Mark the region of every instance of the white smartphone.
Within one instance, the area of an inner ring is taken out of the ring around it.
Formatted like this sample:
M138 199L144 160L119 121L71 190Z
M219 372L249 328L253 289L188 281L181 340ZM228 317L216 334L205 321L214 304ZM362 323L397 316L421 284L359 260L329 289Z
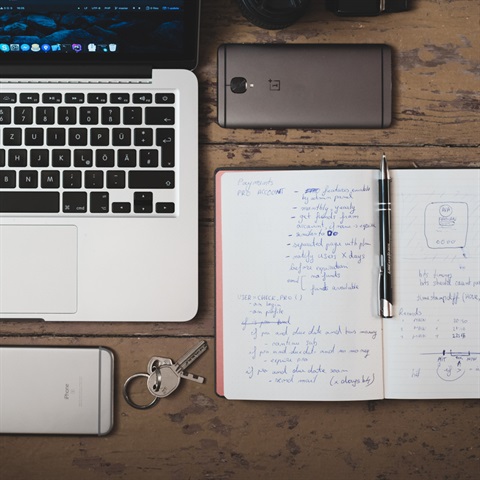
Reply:
M103 347L85 348L0 346L0 434L66 434L107 435L113 427L113 377L114 357L111 351Z

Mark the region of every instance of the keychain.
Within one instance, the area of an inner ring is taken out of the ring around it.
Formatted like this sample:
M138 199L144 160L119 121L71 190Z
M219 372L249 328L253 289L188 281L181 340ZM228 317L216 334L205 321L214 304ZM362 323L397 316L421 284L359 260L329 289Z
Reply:
M138 373L131 376L125 381L123 388L123 394L124 398L129 405L137 409L148 409L157 404L160 399L168 396L176 390L179 385L182 378L195 381L203 384L206 378L186 372L185 369L207 350L208 346L207 341L201 341L198 345L190 349L175 363L169 358L161 357L153 357L149 360L147 368L147 373ZM138 404L131 399L129 395L129 387L132 381L143 376L147 379L147 388L154 398L149 404L142 405Z

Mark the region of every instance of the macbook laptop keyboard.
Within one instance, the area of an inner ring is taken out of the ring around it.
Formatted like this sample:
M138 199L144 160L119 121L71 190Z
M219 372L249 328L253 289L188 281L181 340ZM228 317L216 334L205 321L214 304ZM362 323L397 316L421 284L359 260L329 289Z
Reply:
M162 215L175 213L175 146L175 93L148 90L131 92L126 89L114 93L70 91L63 93L52 91L42 92L37 89L19 94L13 91L5 91L0 94L0 120L1 132L0 165L2 169L0 179L0 212L11 213L99 214L103 215L134 214Z

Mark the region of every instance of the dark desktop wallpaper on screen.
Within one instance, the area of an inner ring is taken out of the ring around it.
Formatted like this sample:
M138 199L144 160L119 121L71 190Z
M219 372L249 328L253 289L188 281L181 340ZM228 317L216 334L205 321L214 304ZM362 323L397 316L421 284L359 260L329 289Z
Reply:
M23 54L53 54L57 52L68 54L85 54L100 53L138 55L163 52L166 56L173 55L182 50L184 35L184 0L103 0L65 0L61 1L29 0L2 0L0 4L0 53Z

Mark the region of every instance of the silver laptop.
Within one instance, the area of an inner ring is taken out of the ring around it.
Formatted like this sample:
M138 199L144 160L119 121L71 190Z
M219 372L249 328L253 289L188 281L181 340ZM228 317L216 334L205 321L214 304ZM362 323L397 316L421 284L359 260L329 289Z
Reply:
M199 0L0 0L0 319L41 319L51 321L188 321L196 315L198 301L198 83L191 70L196 66L199 28Z

